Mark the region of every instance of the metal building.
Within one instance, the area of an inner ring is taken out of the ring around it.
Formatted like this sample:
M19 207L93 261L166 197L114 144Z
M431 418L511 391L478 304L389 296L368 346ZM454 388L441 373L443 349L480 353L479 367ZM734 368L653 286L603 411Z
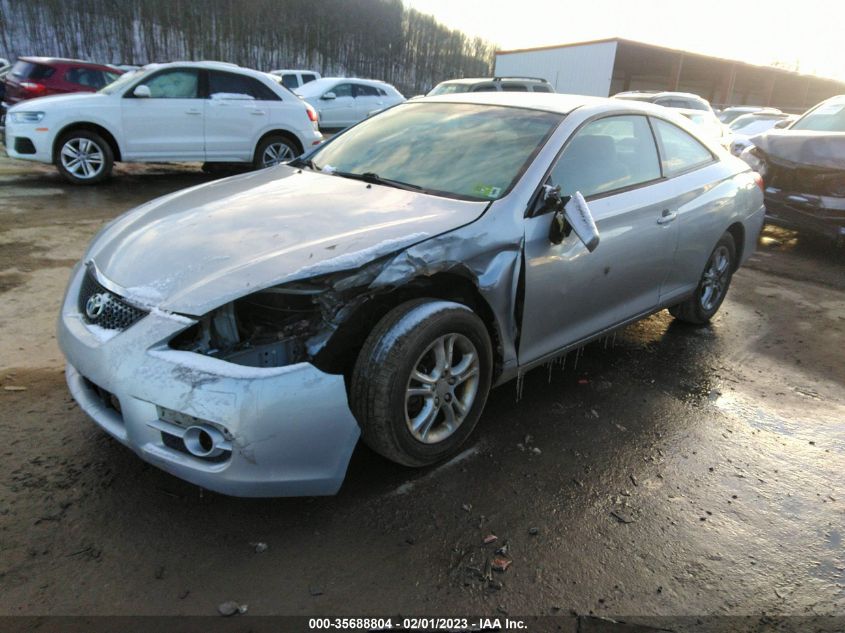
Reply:
M832 95L845 94L845 82L768 66L761 66L618 38L537 48L496 52L495 76L528 76L546 78L559 92L601 96L609 96L625 90L669 90L695 93L710 101L716 107L731 105L760 105L777 107L789 112L801 112Z

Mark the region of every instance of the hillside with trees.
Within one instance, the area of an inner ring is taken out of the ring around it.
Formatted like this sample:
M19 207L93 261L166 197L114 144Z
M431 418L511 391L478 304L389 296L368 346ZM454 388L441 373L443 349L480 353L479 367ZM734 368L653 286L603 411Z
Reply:
M441 80L456 77L489 75L492 69L494 45L443 26L433 18L405 5L397 0L0 0L0 56L39 55L71 57L107 63L141 64L179 60L221 60L266 71L277 68L310 68L325 74L367 77L389 81L408 96L423 92Z

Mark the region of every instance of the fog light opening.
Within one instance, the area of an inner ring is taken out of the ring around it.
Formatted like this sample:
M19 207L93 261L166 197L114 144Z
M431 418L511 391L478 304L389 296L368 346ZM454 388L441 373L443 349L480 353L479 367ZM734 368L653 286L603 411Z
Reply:
M186 448L192 455L203 458L210 457L215 457L223 453L223 449L219 445L226 440L220 431L210 426L191 426L185 432L183 439Z

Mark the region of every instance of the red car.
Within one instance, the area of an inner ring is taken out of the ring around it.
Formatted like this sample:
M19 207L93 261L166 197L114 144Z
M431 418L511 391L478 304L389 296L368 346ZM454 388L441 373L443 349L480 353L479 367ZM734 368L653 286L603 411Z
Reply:
M112 67L71 59L40 57L20 57L6 76L4 105L9 106L28 99L50 95L78 92L95 92L119 77L124 72Z

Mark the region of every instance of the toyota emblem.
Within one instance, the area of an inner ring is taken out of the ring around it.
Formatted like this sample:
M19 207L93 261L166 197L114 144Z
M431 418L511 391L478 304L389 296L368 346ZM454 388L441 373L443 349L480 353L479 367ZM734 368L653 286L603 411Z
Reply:
M104 312L108 298L107 294L101 293L96 293L89 297L85 306L85 311L88 318L92 320L97 320Z

